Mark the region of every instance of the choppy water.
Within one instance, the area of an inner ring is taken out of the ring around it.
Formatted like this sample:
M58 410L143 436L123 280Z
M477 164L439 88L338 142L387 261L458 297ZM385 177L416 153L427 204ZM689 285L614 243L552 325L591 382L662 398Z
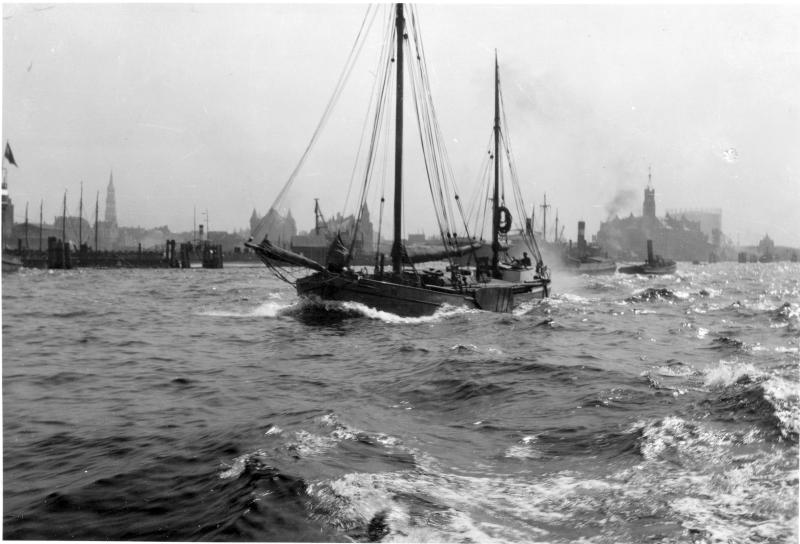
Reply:
M508 315L451 309L431 318L405 319L349 305L322 307L298 303L293 291L263 269L26 271L2 278L3 439L3 536L7 539L303 541L611 542L797 542L799 401L800 267L796 264L720 264L704 266L681 265L678 275L655 279L625 276L556 278L553 298Z

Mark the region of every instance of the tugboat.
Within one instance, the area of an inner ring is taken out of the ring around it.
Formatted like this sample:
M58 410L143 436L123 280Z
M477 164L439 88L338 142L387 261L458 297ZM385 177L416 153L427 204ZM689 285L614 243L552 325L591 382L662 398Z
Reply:
M676 262L672 260L665 260L659 255L654 256L652 240L647 240L647 260L644 264L621 267L617 270L621 273L632 274L655 275L660 275L671 274L675 272L677 268Z
M585 237L585 221L578 221L578 232L577 247L573 247L571 241L569 247L563 254L563 261L567 269L582 274L612 274L617 270L616 262L602 254L602 248L596 244L587 244Z

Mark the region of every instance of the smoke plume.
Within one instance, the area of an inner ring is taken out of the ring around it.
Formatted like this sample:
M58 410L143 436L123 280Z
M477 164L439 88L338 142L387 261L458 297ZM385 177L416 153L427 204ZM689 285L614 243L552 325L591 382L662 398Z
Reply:
M627 188L629 189L619 189L610 202L606 204L607 219L611 219L622 210L630 206L637 194L635 190Z

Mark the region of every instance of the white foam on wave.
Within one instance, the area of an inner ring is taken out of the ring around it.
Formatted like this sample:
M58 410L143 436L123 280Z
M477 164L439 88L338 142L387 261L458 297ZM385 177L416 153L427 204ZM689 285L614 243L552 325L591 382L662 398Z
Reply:
M545 456L544 454L536 448L534 444L539 439L534 435L524 437L518 442L508 447L504 453L504 456L508 458L527 459L539 459Z
M234 479L239 477L246 469L248 462L260 459L266 459L266 453L260 449L253 452L244 454L235 458L232 464L220 472L218 476L221 479Z
M302 458L314 457L324 453L337 445L343 438L331 435L325 436L312 433L304 430L300 430L295 433L293 441L289 444L288 448L294 453Z
M681 363L679 364L672 364L662 365L656 368L656 371L658 375L666 377L686 377L694 375L696 371L691 365ZM645 375L649 372L645 371L641 374Z
M702 287L696 294L700 296L711 298L718 298L722 294L722 290L717 288L707 287Z
M385 516L389 532L382 542L432 541L443 542L543 542L566 541L597 542L635 542L641 535L638 517L672 520L714 542L728 535L737 535L732 542L749 542L765 536L767 541L786 541L797 502L791 480L797 476L792 464L778 448L756 454L751 449L759 443L756 431L733 433L673 416L653 422L639 422L630 432L641 430L642 462L613 472L598 467L597 475L569 470L532 477L493 473L489 465L472 474L449 473L430 456L416 452L414 469L380 473L356 473L307 485L307 491L321 507L321 517L337 527L362 530L377 513ZM526 436L508 450L513 452L536 443L536 436ZM679 531L674 536L677 542L685 535Z
M599 299L585 297L577 294L569 293L560 293L551 299L558 302L564 302L583 305L588 304Z
M779 479L788 475L784 473L777 477L773 471L779 469L781 461L773 454L767 454L764 460L738 459L736 464L703 473L695 472L690 478L697 491L687 496L676 496L670 500L669 507L682 521L682 525L704 535L703 542L724 542L737 543L760 542L797 542L797 508L796 487L782 484Z
M324 429L327 434L321 434L303 429L295 432L292 440L287 447L295 454L303 458L321 455L335 447L342 441L351 440L356 440L362 432L340 422L336 414L327 414L316 418L316 422Z
M363 528L378 514L383 514L389 531L381 542L485 542L530 541L536 529L531 527L524 531L511 527L500 518L494 520L480 511L482 506L493 504L495 509L509 500L497 490L476 505L475 498L492 486L480 481L480 489L464 489L476 487L463 477L441 477L428 472L403 472L347 474L334 480L309 484L307 490L331 524L347 530ZM420 497L421 505L416 504L413 497Z
M785 438L787 434L791 433L797 436L800 432L800 391L798 391L797 383L793 383L783 378L776 376L772 376L763 384L764 394L764 398L773 406L775 416L779 419L781 432Z
M756 368L753 364L738 362L729 362L724 360L720 360L718 365L704 370L704 385L712 389L718 389L727 387L746 377L752 379L756 379L762 376L762 372Z
M436 322L459 315L479 312L479 310L443 305L433 315L418 317L404 317L388 312L378 310L357 302L341 301L320 301L302 298L291 302L282 301L280 295L273 293L268 300L253 308L242 310L206 310L199 312L199 315L211 317L245 318L260 317L274 318L299 312L309 309L316 309L323 311L341 312L359 314L365 317L393 324L415 324Z
M363 527L377 514L384 513L390 533L380 540L386 542L510 542L552 542L553 538L548 527L557 524L562 526L565 534L574 535L573 525L579 521L582 526L589 517L609 516L609 511L603 503L602 496L617 496L626 487L621 483L596 479L565 472L546 476L533 481L503 474L493 474L487 465L480 475L468 475L443 472L438 463L427 455L415 453L416 469L391 472L349 474L333 480L310 483L306 489L320 506L324 518L333 525L349 529ZM531 445L537 440L533 435L520 440L519 446ZM599 525L610 520L600 518Z
M457 344L450 347L450 351L459 352L463 353L466 352L471 352L478 353L480 350L476 345L472 344Z
M464 307L455 307L447 305L442 305L433 315L418 317L403 317L389 312L381 311L357 302L341 302L340 305L347 310L356 311L368 318L373 319L392 324L416 324L437 322L454 316L478 312L480 310L471 309Z
M528 300L521 303L516 307L512 309L512 315L518 317L523 316L534 311L539 308L542 304L542 300Z
M659 460L667 451L671 457L682 458L688 456L694 459L701 457L710 461L715 460L721 450L719 446L723 445L729 439L724 435L703 429L699 426L676 416L669 416L659 421L647 424L637 423L642 429L642 439L640 445L640 451L643 457L649 461Z
M276 425L271 425L264 434L267 436L273 435L277 435L283 433L283 429L282 429Z
M796 490L796 468L791 455L774 448L754 452L753 448L761 442L757 429L737 432L715 428L711 423L689 421L672 416L658 421L636 423L642 431L640 450L645 462L619 474L619 478L627 483L626 491L637 488L644 490L651 501L660 497L665 502L664 517L677 517L685 528L697 532L704 542L731 542L786 541L796 522L797 503ZM660 476L666 471L668 477Z
M269 300L256 307L245 310L206 310L199 313L203 316L216 317L239 318L266 317L273 318L277 317L285 310L292 307L294 304L273 300Z

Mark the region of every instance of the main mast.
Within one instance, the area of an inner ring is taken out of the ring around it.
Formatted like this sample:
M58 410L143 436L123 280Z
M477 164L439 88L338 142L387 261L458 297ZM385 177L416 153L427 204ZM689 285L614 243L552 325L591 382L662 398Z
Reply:
M403 42L405 31L405 22L402 3L397 3L396 9L396 117L395 122L396 126L395 143L395 180L394 203L394 236L392 252L393 273L399 275L402 270L402 161L403 135L403 79L404 71Z
M65 189L65 192L63 201L62 214L62 265L66 270L66 254L67 250L66 229L66 203L67 193Z
M80 190L79 213L79 242L78 247L80 248L82 244L82 222L83 200L83 184L81 180Z
M99 214L99 191L98 189L97 194L95 212L95 219L94 226L95 224L94 230L95 244L94 242L95 252L99 251L98 250L98 242L99 224L98 220Z
M498 236L499 210L500 205L499 200L499 166L500 162L499 151L500 120L499 109L499 69L497 55L496 51L495 66L495 86L494 139L494 176L492 226L492 270L493 276L497 277L499 273L499 240Z
M543 212L542 238L542 240L546 242L546 225L547 209L552 206L547 204L546 193L544 195L544 203L540 207L542 208Z

